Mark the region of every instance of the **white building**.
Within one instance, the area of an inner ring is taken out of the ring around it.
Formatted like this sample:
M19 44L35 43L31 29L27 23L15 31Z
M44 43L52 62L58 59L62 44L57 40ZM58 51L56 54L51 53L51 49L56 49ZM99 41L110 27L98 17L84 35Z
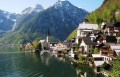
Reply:
M117 56L118 55L120 54L120 44L110 44L111 49L116 52Z
M83 36L82 41L80 45L80 47L82 47L85 53L86 52L93 52L95 44L96 46L97 44L97 43L92 41L90 36L86 36L88 37L84 37Z
M78 43L79 36L80 37L86 37L88 33L92 32L93 33L98 31L98 25L96 24L83 23L79 24L77 31L77 36L76 43Z
M94 58L94 63L96 67L100 66L105 62L104 59L101 54L92 54L93 60Z
M101 66L102 65L106 62L107 63L109 63L109 61L112 61L112 58L107 56L104 56L100 54L92 54L92 56L94 60L94 64L97 72L100 72L98 71Z

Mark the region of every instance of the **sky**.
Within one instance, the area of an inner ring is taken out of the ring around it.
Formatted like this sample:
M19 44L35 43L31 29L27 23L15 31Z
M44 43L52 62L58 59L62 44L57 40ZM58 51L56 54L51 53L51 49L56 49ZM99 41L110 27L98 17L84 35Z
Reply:
M41 4L44 8L48 8L48 7L53 5L59 0L0 0L0 9L3 10L13 13L21 13L21 11L28 7L33 7L37 4ZM74 5L78 7L82 8L90 12L94 11L96 9L100 6L101 6L101 5L103 2L103 0L67 0L69 1Z

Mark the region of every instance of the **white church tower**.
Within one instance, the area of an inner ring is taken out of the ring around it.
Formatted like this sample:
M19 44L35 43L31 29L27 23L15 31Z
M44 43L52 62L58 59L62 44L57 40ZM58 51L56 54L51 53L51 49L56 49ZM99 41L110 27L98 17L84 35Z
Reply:
M50 39L51 35L50 37L49 27L48 30L46 39L47 47L46 45L47 49L50 49Z

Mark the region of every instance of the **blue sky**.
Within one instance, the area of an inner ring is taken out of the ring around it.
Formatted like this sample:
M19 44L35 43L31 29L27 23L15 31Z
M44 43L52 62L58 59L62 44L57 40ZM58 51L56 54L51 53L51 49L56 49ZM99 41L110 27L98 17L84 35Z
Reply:
M8 11L14 13L19 13L23 10L28 7L35 6L36 4L40 4L45 8L46 8L53 5L54 3L58 1L59 0L0 0L0 9L3 10ZM90 12L93 11L99 7L103 2L103 0L67 0L69 1L74 5L82 8Z

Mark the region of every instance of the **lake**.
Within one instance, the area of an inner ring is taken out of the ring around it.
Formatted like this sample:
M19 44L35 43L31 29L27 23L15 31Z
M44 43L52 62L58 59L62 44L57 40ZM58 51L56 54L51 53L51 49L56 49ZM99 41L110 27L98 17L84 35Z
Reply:
M61 59L49 56L41 56L38 54L27 52L19 51L19 49L15 48L10 48L0 47L0 77L80 77L81 74L85 75L85 73L87 77L94 77L94 73L92 69L89 67L84 65L80 65L76 64L72 65L71 66L70 61L66 60L61 60Z

